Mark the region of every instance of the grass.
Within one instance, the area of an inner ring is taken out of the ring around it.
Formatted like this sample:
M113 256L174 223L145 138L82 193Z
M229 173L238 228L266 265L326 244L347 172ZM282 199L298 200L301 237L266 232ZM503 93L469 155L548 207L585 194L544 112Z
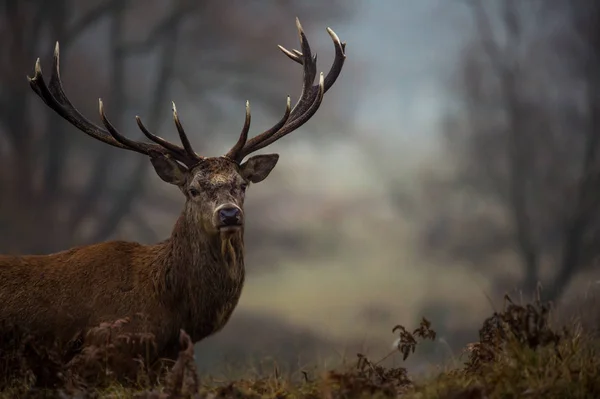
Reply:
M86 342L91 342L66 364L61 362L57 347L40 347L31 335L16 333L14 328L4 328L2 363L0 367L0 397L58 397L169 398L395 398L418 399L437 398L456 399L495 398L600 398L600 341L596 324L589 330L582 321L572 320L559 329L553 321L551 306L537 301L531 304L514 304L507 295L504 308L486 319L479 331L479 341L466 346L456 367L446 367L430 377L412 378L405 368L387 368L381 365L385 359L374 361L359 353L355 362L340 369L327 371L317 377L302 371L300 380L282 376L276 368L270 376L229 381L217 381L197 373L194 361L193 345L185 332L181 332L181 351L176 363L157 369L146 365L142 358L135 358L125 354L131 345L152 346L152 337L144 334L135 335L119 334L118 330L129 320L106 323L91 331ZM399 336L397 349L405 359L413 354L422 341L435 340L436 334L429 322L423 318L419 327L411 331L400 325L393 329ZM53 386L52 390L34 388L40 381Z

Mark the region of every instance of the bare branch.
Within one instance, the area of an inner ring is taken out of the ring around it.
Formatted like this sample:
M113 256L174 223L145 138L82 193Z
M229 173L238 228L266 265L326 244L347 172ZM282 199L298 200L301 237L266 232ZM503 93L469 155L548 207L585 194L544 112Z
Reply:
M65 33L60 37L60 41L64 48L70 45L72 41L79 37L81 33L87 29L95 22L99 19L102 18L117 6L125 0L108 0L87 13L66 29Z
M580 269L585 267L594 256L593 249L595 248L596 254L600 253L597 246L593 245L591 247L584 242L586 234L595 234L589 230L594 225L600 204L600 191L598 187L600 176L598 153L600 149L600 78L597 73L600 68L600 57L587 55L587 61L584 73L587 86L586 99L589 122L584 141L584 154L574 207L571 217L566 224L563 250L558 273L548 294L553 297L560 296L572 278ZM598 32L588 32L589 36L585 37L592 43L596 43L596 51L600 50L600 39L596 36ZM595 14L596 22L600 21L600 8L595 8Z
M96 206L107 186L108 182L108 167L106 161L110 154L108 145L100 147L95 161L91 179L89 179L81 197L71 213L68 224L72 237L76 235L79 226L87 216L96 211ZM113 16L111 31L112 77L111 88L116 91L116 100L120 102L124 102L124 57L118 50L118 44L122 40L124 9L122 5L115 5L111 9ZM117 102L115 109L122 113L124 107ZM116 141L112 134L104 131L106 137ZM127 147L117 142L118 146Z
M183 2L183 4L176 6L174 11L173 11L161 21L147 34L146 38L141 41L136 42L122 43L120 46L120 51L130 54L137 54L149 51L161 42L161 38L166 35L172 30L175 25L180 25L183 18L187 15L196 10L199 6L197 2Z
M160 59L159 73L156 79L155 87L151 97L153 98L150 108L149 114L151 117L150 122L150 126L158 126L161 117L162 101L167 95L169 89L169 85L174 72L174 65L176 57L179 32L179 20L171 20L172 24L164 32L164 36L162 40L162 49ZM143 191L146 180L144 175L147 168L147 163L145 159L140 159L125 186L127 189L123 190L114 201L111 208L92 238L92 242L106 239L114 230L125 216L129 214L134 200ZM182 18L186 14L180 13L178 17ZM174 106L174 117L176 115ZM178 123L178 130L181 134ZM182 141L185 136L183 133Z
M501 72L504 69L502 52L501 51L491 29L491 22L487 13L481 1L482 0L469 0L468 2L471 8L480 38L481 43L490 61L497 72Z
M529 293L534 292L539 276L539 249L534 238L531 216L528 209L527 192L527 176L525 164L526 155L522 144L525 131L524 119L526 110L518 91L515 67L509 67L506 61L506 54L500 51L498 43L494 38L491 31L489 18L480 0L472 0L473 11L483 46L499 78L503 104L508 120L507 132L508 136L509 176L509 207L515 230L515 236L526 272L525 290ZM505 27L508 33L510 46L517 46L520 38L520 29L518 18L515 14L515 3L510 0L503 0L503 18Z

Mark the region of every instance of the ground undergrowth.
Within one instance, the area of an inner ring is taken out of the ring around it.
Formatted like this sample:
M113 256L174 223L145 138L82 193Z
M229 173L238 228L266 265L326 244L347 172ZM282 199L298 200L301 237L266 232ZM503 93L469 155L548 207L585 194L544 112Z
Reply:
M558 328L552 321L550 305L539 301L529 304L516 304L507 295L503 310L495 312L484 321L479 331L479 340L463 349L458 367L447 367L431 377L412 378L404 367L388 368L381 365L383 359L375 360L359 353L351 365L317 375L302 371L299 379L282 376L276 368L270 376L229 381L219 381L198 374L194 362L193 346L186 332L181 333L179 357L175 363L149 367L142 358L124 355L129 345L152 345L152 336L120 334L119 330L128 320L106 323L91 331L92 342L67 363L62 362L57 348L37 345L35 337L4 326L1 337L3 350L0 365L0 397L119 398L329 398L435 398L456 399L495 398L600 398L600 348L597 329L583 328L584 323L574 319ZM436 334L428 320L423 318L419 326L411 331L398 324L393 330L399 336L397 349L404 359L413 355L421 341L436 340ZM51 386L51 389L35 387L40 385Z

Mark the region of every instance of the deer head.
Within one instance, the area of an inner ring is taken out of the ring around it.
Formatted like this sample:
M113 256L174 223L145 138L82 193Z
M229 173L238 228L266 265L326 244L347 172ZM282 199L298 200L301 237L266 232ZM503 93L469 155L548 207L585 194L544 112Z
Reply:
M187 217L200 225L205 232L215 234L241 230L244 224L243 201L248 184L262 182L274 168L279 158L277 154L256 155L244 160L248 155L265 147L302 126L317 112L325 92L333 85L340 73L345 59L345 46L331 29L327 30L335 45L335 59L326 77L320 74L318 84L313 85L316 75L316 55L312 55L309 44L298 19L296 21L302 51L294 50L290 51L278 46L289 58L303 66L303 84L301 96L292 109L288 97L284 115L273 127L255 137L248 139L251 117L249 103L246 103L246 117L239 139L225 155L217 157L206 157L198 155L193 149L181 123L174 102L173 107L173 117L182 146L172 143L150 132L143 124L140 117L136 116L138 127L151 142L140 142L129 139L120 133L110 122L104 112L103 103L99 99L99 113L105 129L86 119L71 103L64 92L59 71L59 46L57 41L54 53L52 73L47 85L44 80L39 59L36 63L34 77L29 79L31 87L44 102L58 114L80 130L94 138L115 147L140 153L148 156L157 174L163 181L176 185L186 197L185 213Z

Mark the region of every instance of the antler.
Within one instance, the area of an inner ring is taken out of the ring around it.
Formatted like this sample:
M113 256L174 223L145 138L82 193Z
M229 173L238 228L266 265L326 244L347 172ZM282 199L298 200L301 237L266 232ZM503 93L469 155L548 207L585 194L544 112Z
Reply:
M286 108L283 118L271 128L247 141L250 119L249 103L246 106L246 122L237 142L225 156L236 162L240 163L249 154L265 147L302 126L316 113L322 101L324 94L335 82L341 72L346 57L345 50L346 43L341 41L331 28L326 28L335 45L335 59L327 76L323 77L323 72L319 76L319 84L312 86L316 75L316 53L313 57L307 38L297 17L296 22L302 51L294 50L290 51L281 46L278 46L282 52L295 62L303 65L303 86L301 95L294 107L290 109L290 99L288 95Z
M38 58L35 65L35 74L33 78L27 77L31 87L42 100L59 115L83 132L96 139L115 147L135 151L152 157L157 152L168 155L190 168L195 165L204 158L194 152L179 120L175 105L173 102L173 116L183 147L169 142L149 132L143 124L140 118L136 116L137 123L144 135L155 143L136 142L120 134L107 118L104 112L103 102L99 98L99 110L101 118L106 130L88 120L75 108L65 94L59 72L59 43L57 42L55 48L53 60L53 67L49 83L45 83L40 64L40 59Z

